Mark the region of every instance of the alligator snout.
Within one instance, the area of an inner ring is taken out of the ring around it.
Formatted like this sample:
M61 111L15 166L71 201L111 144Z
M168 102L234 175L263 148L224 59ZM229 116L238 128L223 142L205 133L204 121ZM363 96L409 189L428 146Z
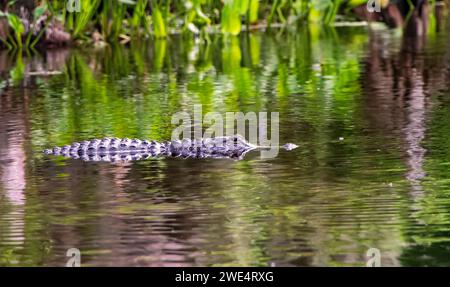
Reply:
M291 143L287 143L281 147L288 151L295 149L299 146L298 145Z

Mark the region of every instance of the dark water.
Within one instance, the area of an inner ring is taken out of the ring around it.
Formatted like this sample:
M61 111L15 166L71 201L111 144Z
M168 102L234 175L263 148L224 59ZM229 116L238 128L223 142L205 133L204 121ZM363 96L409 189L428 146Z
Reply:
M362 27L276 32L270 34L256 33L226 40L212 34L209 43L179 36L151 43L83 50L56 50L29 57L0 52L0 265L39 265L66 266L66 249L74 247L81 249L81 265L176 266L222 266L226 265L277 266L366 266L366 250L372 247L381 250L381 265L450 265L450 38L448 30L413 39L405 39L395 31ZM46 148L88 138L108 136L169 139L172 131L171 114L180 111L192 112L193 104L203 104L203 112L252 111L276 111L280 113L280 142L295 142L300 148L290 152L281 152L275 159L261 159L257 153L251 153L241 161L226 160L158 159L117 164L89 162L44 156L41 151ZM54 72L43 75L44 69Z

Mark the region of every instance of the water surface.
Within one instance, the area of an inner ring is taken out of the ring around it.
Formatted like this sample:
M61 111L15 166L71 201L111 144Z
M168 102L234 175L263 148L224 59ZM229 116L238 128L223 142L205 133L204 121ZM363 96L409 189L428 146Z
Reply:
M0 266L26 265L65 266L66 250L73 247L81 249L82 266L324 266L366 266L366 250L372 247L381 250L383 266L450 265L450 35L445 31L407 40L396 31L363 27L342 27L334 29L259 32L226 39L212 35L209 43L179 36L164 40L94 49L49 50L30 57L2 52L0 58ZM202 104L204 112L280 112L280 141L297 143L299 148L290 152L282 151L275 159L261 159L258 153L250 153L242 161L205 159L159 159L115 164L46 157L40 152L45 148L94 137L112 136L161 140L170 138L173 127L170 123L172 113L181 111L192 113L194 104Z

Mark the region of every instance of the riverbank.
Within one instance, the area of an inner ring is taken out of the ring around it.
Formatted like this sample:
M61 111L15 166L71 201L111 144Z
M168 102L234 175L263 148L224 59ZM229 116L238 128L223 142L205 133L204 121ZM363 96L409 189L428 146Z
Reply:
M22 1L11 2L0 1L0 49L32 49L37 46L49 47L78 45L85 46L102 46L108 43L127 43L133 39L152 38L164 38L172 34L186 34L208 40L210 33L220 33L226 35L238 35L243 31L264 29L269 30L274 27L290 28L306 25L334 26L353 21L382 22L393 28L405 28L408 33L419 35L426 33L430 29L435 29L442 22L446 9L445 1L384 1L370 13L366 0L320 0L312 1L300 0L291 2L281 1L238 0L216 1L151 1L145 0L133 1L129 0L107 1L102 0L84 1L75 0L65 1Z

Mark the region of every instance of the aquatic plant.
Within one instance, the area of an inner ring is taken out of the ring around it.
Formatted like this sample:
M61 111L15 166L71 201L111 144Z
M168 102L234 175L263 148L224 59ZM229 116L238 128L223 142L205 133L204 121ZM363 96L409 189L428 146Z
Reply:
M5 37L0 36L0 40L3 44L9 48L21 48L24 46L32 48L39 40L42 36L49 21L44 15L48 11L46 3L44 3L41 5L36 7L33 12L32 22L24 21L16 14L2 11L0 11L0 19L3 17L6 17L9 29L4 29Z
M43 32L52 29L52 24L59 23L62 30L70 33L70 38L74 41L88 43L102 41L111 43L118 40L146 37L163 38L174 32L191 33L208 38L207 33L217 31L227 35L239 35L242 30L263 27L269 28L276 24L286 26L297 26L301 23L308 23L327 26L333 24L339 16L352 17L355 7L366 9L367 1L363 0L210 0L153 0L103 0L79 1L78 11L67 10L67 1L61 0L40 0L33 13L32 23L25 17L16 11L21 10L12 1L5 11L0 11L0 18L6 18L8 25L7 34L2 33L2 24L0 20L0 43L9 48L29 47L36 45L42 38ZM386 7L390 3L394 5L392 1L382 0L382 7ZM409 14L415 7L409 5ZM437 1L429 1L433 7ZM432 15L431 24L435 23ZM409 19L405 16L404 23ZM435 9L429 9L432 14ZM411 5L411 1L405 1Z

